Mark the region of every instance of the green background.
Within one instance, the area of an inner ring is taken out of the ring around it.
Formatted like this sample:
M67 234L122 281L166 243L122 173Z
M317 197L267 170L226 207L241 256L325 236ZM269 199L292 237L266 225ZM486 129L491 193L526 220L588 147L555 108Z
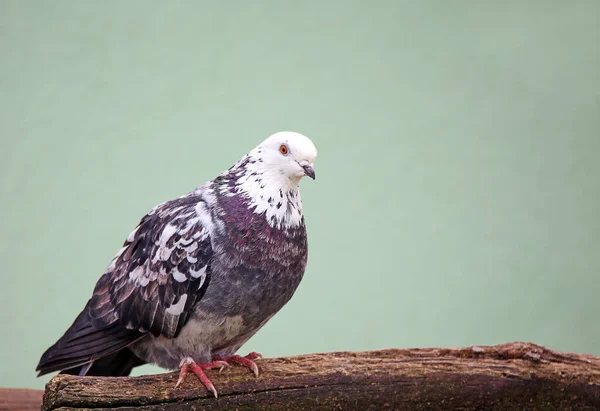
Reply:
M36 379L34 369L42 352L62 334L91 295L94 284L139 218L159 202L177 197L217 175L269 135L280 130L294 130L310 136L319 150L316 181L303 181L302 188L310 245L310 262L305 278L292 301L242 349L274 356L333 350L361 350L391 347L458 346L528 340L564 350L599 354L600 188L600 1L421 1L326 2L172 1L0 1L0 217L1 305L0 386L41 387L48 378ZM143 367L137 373L157 372L157 368Z

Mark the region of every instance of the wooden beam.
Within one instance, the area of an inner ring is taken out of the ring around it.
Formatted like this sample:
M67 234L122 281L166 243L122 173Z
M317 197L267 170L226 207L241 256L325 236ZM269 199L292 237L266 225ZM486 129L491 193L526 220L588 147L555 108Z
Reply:
M0 388L0 411L39 411L42 405L42 400L44 391L40 390L28 389Z
M173 410L212 409L329 410L333 409L356 410L402 409L407 410L469 410L474 409L497 410L585 410L600 409L600 358L589 355L560 353L535 344L519 342L499 345L459 348L392 349L364 352L338 352L259 360L260 376L255 378L249 370L234 366L208 373L219 393L216 400L191 373L183 385L175 390L178 372L138 377L91 377L57 376L48 383L44 398L43 410L62 410L81 408L111 410Z

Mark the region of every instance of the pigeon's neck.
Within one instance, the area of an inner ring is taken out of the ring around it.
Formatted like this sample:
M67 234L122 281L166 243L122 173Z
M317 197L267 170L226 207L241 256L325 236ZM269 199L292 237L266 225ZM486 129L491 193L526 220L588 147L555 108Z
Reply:
M221 194L229 196L240 196L244 198L252 212L264 216L269 225L276 228L296 228L304 224L299 185L299 178L292 180L278 171L266 168L258 161L245 156L243 159L222 175Z
M303 224L303 217L302 202L298 186L294 187L286 187L270 182L265 183L255 182L249 180L239 186L239 192L249 200L250 206L253 212L260 215L264 215L267 221L272 227L283 228L294 228Z

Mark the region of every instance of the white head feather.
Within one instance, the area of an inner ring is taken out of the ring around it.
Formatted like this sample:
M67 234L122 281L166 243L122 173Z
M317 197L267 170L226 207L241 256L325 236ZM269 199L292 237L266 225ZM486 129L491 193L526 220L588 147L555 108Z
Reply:
M238 187L250 200L256 213L265 213L267 220L272 226L287 227L298 226L302 219L302 203L299 191L299 182L303 176L308 175L314 179L313 163L317 155L317 151L311 140L304 135L294 132L279 132L272 135L249 153L246 157L249 161L245 166L246 173L239 179Z

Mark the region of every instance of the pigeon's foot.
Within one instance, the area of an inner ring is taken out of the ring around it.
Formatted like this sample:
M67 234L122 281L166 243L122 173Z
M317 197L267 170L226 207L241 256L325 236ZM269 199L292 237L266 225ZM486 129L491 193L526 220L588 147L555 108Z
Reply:
M214 394L215 398L218 396L215 387L205 373L203 370L219 368L220 370L229 365L226 361L217 360L207 363L197 363L191 358L186 358L181 361L180 365L181 369L179 378L175 386L176 389L185 379L189 371L192 371L200 380L205 387Z
M217 358L217 360L223 361L227 363L236 363L243 366L249 368L258 378L259 372L258 367L254 360L263 358L261 354L256 352L252 352L247 355L243 357L239 355L234 355L226 357L221 358Z

